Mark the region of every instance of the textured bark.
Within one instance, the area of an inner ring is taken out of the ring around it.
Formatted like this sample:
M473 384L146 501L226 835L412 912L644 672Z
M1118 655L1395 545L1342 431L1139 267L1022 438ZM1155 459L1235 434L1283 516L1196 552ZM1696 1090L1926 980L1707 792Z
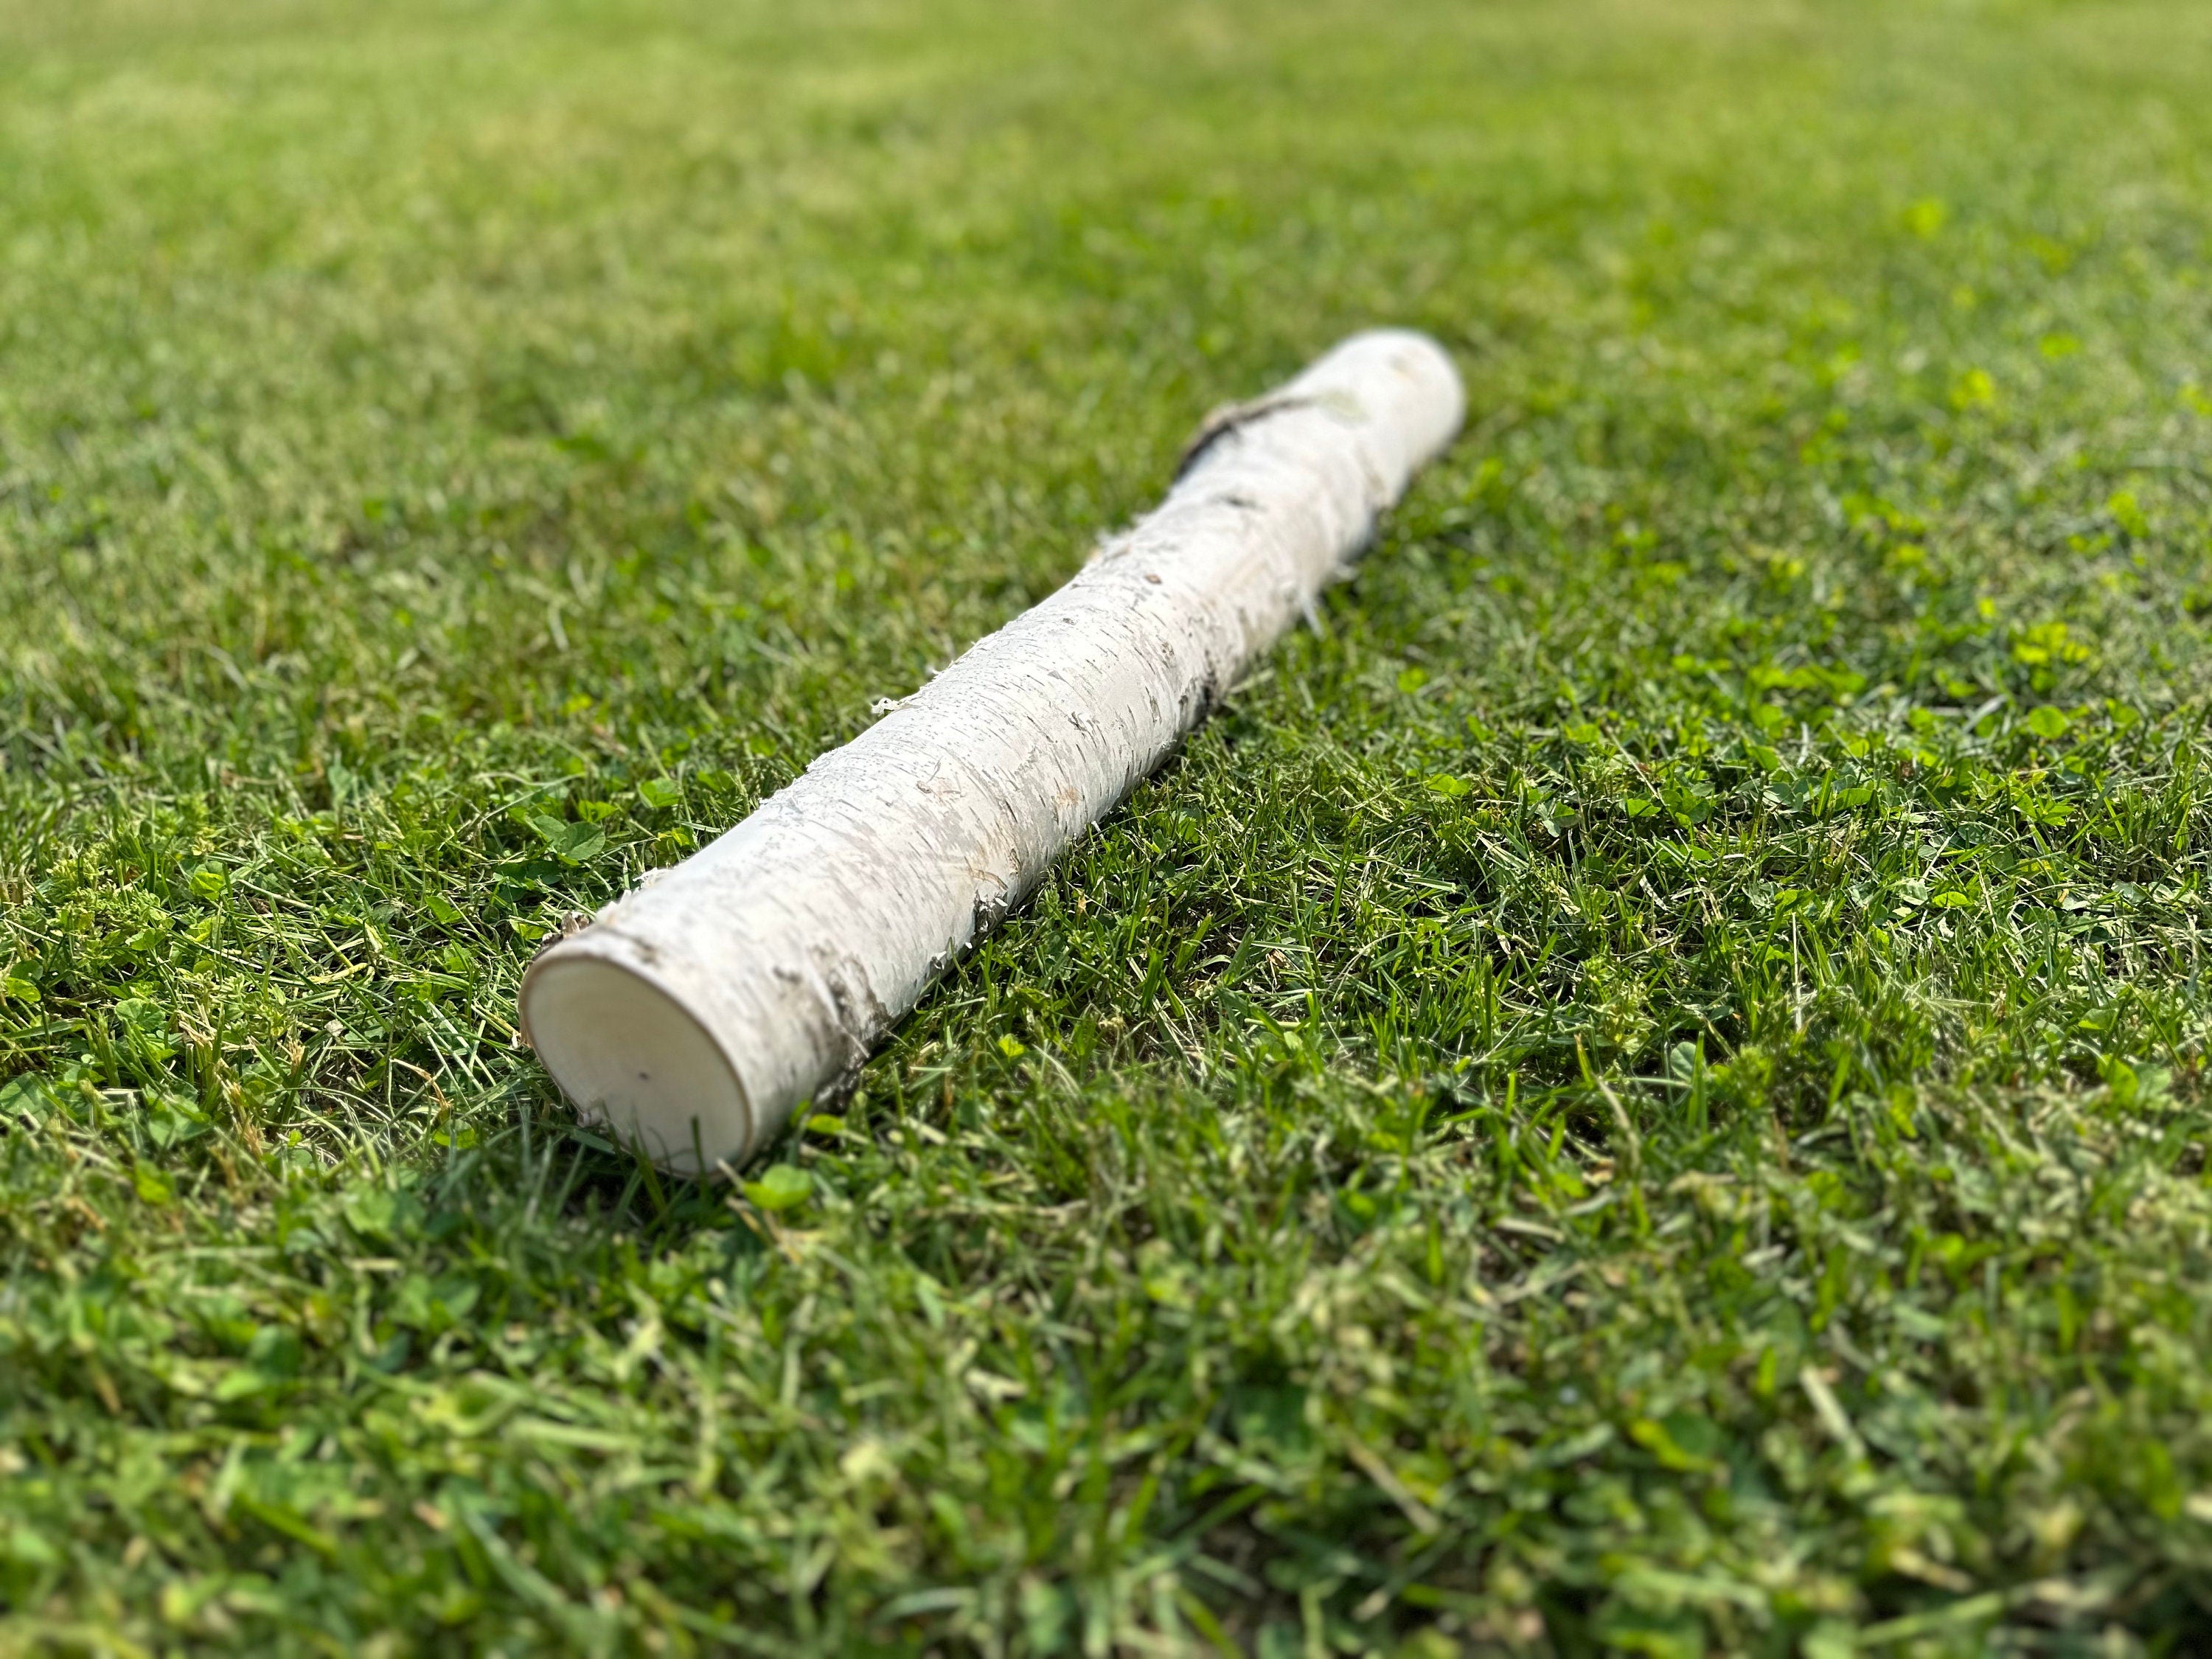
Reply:
M1218 412L1200 431L1163 505L1102 549L1068 585L978 644L853 742L821 757L744 821L683 864L659 874L536 960L521 992L526 1027L543 1060L575 1104L680 1170L738 1164L772 1139L794 1105L843 1080L953 959L1032 887L1067 846L1124 798L1368 542L1379 516L1458 429L1464 395L1446 354L1420 334L1379 331L1352 337L1272 395Z

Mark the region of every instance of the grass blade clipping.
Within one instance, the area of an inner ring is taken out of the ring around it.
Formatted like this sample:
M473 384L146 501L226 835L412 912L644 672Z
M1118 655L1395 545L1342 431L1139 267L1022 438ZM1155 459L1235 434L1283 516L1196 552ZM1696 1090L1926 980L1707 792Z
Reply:
M1064 848L1123 799L1366 544L1380 515L1458 429L1465 398L1450 359L1425 335L1383 330L1353 336L1267 397L1219 412L1202 428L1164 503L1102 549L1069 584L990 636L695 856L648 880L534 962L521 989L524 1026L544 1065L579 1109L680 1172L738 1164L772 1139L794 1106L844 1079L951 961L1037 882Z

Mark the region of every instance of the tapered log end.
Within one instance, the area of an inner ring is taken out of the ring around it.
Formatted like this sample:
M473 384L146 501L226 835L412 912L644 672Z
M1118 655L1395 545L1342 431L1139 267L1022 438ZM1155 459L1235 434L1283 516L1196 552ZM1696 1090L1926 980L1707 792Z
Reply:
M1459 431L1468 407L1464 385L1451 355L1432 337L1416 330L1385 326L1349 336L1291 383L1292 386L1338 387L1363 402L1377 399L1389 408L1389 425L1403 448L1407 477L1445 450ZM1402 489L1404 478L1393 482Z
M738 1168L752 1150L753 1117L744 1090L720 1047L678 1000L640 972L599 956L563 945L539 959L526 978L521 997L525 1029L541 1061L586 1121L603 1124L626 1145L640 1146L656 1163L677 1174L707 1174L722 1164Z

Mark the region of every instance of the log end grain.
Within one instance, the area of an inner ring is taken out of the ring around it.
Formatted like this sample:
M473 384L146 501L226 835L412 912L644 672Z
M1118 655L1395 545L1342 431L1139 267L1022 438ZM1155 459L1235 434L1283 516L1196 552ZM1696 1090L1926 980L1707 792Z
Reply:
M754 1116L736 1073L719 1045L678 999L635 969L595 954L571 953L541 958L528 976L523 1000L527 1033L542 1062L586 1122L605 1127L624 1145L639 1146L659 1164L681 1175L713 1172L719 1160L740 1164L753 1146Z

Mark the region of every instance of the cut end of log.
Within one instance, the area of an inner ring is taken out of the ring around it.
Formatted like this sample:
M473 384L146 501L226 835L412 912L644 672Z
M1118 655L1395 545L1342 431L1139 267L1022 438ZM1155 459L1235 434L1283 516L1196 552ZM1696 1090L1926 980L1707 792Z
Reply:
M626 1146L638 1146L660 1166L682 1174L708 1174L719 1161L741 1164L753 1141L753 1114L732 1066L718 1044L683 1003L638 971L591 954L564 954L540 959L526 981L521 1000L526 1028L542 1063L586 1121L602 1124Z

